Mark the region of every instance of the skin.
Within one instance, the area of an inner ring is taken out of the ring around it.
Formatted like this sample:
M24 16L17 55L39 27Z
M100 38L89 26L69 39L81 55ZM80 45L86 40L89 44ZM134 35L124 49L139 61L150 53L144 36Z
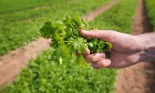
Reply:
M155 41L153 41L153 39L155 40L155 34L147 35L131 35L114 31L108 30L94 30L88 31L82 30L80 33L82 36L92 38L97 38L104 41L110 42L112 45L111 58L109 59L105 58L105 54L103 53L98 53L90 54L90 50L88 49L86 49L86 51L84 55L85 60L89 63L93 65L91 66L96 69L105 68L121 68L130 66L138 63L144 61L154 61L155 57ZM153 42L153 46L152 44Z

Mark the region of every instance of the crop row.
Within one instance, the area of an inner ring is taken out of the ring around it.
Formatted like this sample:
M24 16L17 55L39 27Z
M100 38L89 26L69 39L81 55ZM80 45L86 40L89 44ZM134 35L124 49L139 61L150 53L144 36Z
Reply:
M0 14L9 13L9 12L22 11L28 8L33 8L37 6L47 5L55 2L57 0L46 0L46 2L41 0L28 0L24 1L24 0L23 1L19 0L11 1L13 0L0 0L0 7L1 11L0 9Z
M48 50L47 50L42 54L35 60L32 60L29 65L25 68L24 68L20 74L13 83L5 88L2 92L3 93L8 93L6 92L13 93L19 92L26 93L30 92L37 93L43 92L50 93L109 93L113 91L114 87L117 70L115 69L106 69L96 70L92 69L89 65L85 68L83 68L75 63L75 59L74 59L67 61L64 60L62 65L58 62L57 62L52 58L54 49L50 49ZM121 0L118 4L114 6L109 10L97 18L92 22L90 23L92 26L96 25L96 28L103 29L111 29L116 30L122 32L129 33L132 29L133 16L135 12L137 4L137 0Z
M2 55L8 52L9 51L17 48L23 46L39 37L40 37L40 33L38 31L45 21L50 20L55 21L53 20L58 20L58 18L61 18L65 16L66 15L77 14L81 16L101 6L106 4L113 0L104 0L104 2L101 0L60 0L55 0L53 1L47 5L41 7L31 8L29 10L29 8L22 11L9 12L1 14L0 17L0 55ZM24 4L28 4L29 2L29 1L26 3L22 3Z
M137 6L138 0L122 0L121 3L119 3L113 7L116 7L114 8L109 9L109 11L107 11L103 14L97 18L97 19L90 23L92 25L94 25L99 29L113 30L125 33L131 33L132 29L134 15L136 11L135 11ZM130 6L131 5L133 6Z
M155 31L155 10L154 5L155 7L155 1L153 0L145 0L146 4L147 12L150 23L151 27L152 30Z

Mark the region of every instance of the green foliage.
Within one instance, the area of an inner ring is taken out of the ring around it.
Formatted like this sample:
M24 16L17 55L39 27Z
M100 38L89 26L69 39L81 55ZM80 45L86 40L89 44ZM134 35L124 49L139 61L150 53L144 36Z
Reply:
M103 14L101 15L95 20L91 22L90 21L90 26L93 26L95 23L95 26L99 29L113 30L125 33L131 33L132 29L134 14L135 14L138 3L138 0L120 0L120 3L119 3L115 5Z
M148 16L151 27L152 30L155 31L155 1L153 0L145 0L146 4L147 16Z
M11 50L13 50L29 43L32 41L33 41L40 37L40 33L38 31L40 27L44 24L45 20L50 20L54 21L67 15L74 14L78 14L81 16L101 6L106 4L112 0L104 0L104 2L101 0L56 0L11 0L0 0L0 11L4 11L6 13L1 13L0 16L0 55L2 55L6 53Z
M10 0L0 0L0 14L11 12L17 11L21 11L28 8L33 8L37 6L41 6L40 7L43 5L47 5L55 2L57 0L45 0L47 1L39 0L12 0L14 1Z
M42 34L43 37L48 39L52 36L52 32L53 28L51 26L51 22L46 22L43 28L42 28L39 30L44 33L40 33Z
M61 65L58 62L54 61L53 57L50 55L54 55L53 52L55 52L51 49L46 51L41 55L34 61L31 61L29 65L25 68L24 68L20 74L13 83L13 84L10 85L5 87L1 92L2 93L111 93L111 92L114 88L114 84L113 84L115 80L116 71L115 69L111 70L109 69L95 70L88 66L85 68L80 68L82 67L75 64L75 59L69 60L68 60Z
M42 28L40 30L41 33L44 38L51 38L51 47L54 47L56 50L55 52L58 53L57 50L59 50L61 49L61 55L64 54L62 55L67 55L67 53L70 53L70 55L75 55L75 51L76 51L81 54L85 52L86 48L89 48L91 51L91 53L100 52L110 52L112 47L112 46L109 42L105 42L101 40L95 39L85 38L80 35L80 30L83 29L88 30L89 28L89 27L88 23L81 19L80 17L76 16L71 17L71 18L68 16L63 19L56 22L50 23L52 22L46 22ZM62 52L65 50L69 50L69 52ZM65 57L59 56L56 57L66 58L66 56ZM62 47L62 46L67 48L62 48L60 48ZM81 59L81 57L78 58Z
M81 66L75 64L75 55L72 59L68 60L65 60L61 57L56 60L55 61L55 57L61 55L61 51L56 56L54 50L47 50L42 54L35 60L30 62L30 64L25 68L24 68L20 74L13 83L5 87L1 92L2 93L111 93L114 88L114 84L116 75L116 70L114 69L109 69L95 70L88 66L86 68L82 68ZM137 0L121 0L118 4L111 8L110 10L103 14L91 23L91 26L95 24L96 25L98 29L110 29L117 30L121 32L123 32L130 33L132 26L132 18L134 14L137 4ZM79 56L78 60L83 61ZM66 50L62 52L68 52L67 48ZM64 62L63 65L61 65L61 62Z

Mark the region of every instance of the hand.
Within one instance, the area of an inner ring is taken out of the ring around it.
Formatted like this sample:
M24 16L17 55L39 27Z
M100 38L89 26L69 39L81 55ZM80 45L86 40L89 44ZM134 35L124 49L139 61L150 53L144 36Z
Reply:
M90 54L90 50L88 49L86 49L86 54L85 52L84 57L87 62L92 64L93 68L97 69L102 68L108 67L109 68L118 68L127 67L135 64L141 61L141 57L142 57L141 53L145 50L145 46L143 42L140 37L132 35L122 33L114 31L106 30L100 31L102 30L97 30L87 31L83 30L80 32L82 36L92 38L97 38L104 41L110 42L112 45L111 58L109 59L105 58L105 54L104 53L100 53Z

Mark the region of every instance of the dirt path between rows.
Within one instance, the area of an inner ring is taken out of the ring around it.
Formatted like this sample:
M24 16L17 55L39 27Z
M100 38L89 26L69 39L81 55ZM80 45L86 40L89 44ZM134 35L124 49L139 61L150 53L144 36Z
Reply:
M126 68L120 69L119 72L117 79L115 92L113 93L155 93L155 64L151 63L143 63L145 62ZM149 28L147 17L146 18L145 4L144 0L139 0L139 4L136 11L134 19L133 30L132 34L141 34L146 32L151 31Z
M93 21L96 17L103 13L113 6L115 4L119 2L119 0L113 0L112 2L104 6L103 6L100 8L96 10L89 13L82 17L82 19L89 21Z
M0 87L5 84L10 82L15 79L16 75L20 72L21 68L27 65L30 59L34 59L38 56L37 55L41 54L44 50L49 48L49 44L50 40L42 39L44 38L40 38L35 41L34 41L26 46L23 47L15 50L11 52L10 53L0 57ZM87 17L87 21L91 21L96 17L110 8L120 0L113 0L112 2L92 12L82 17L82 18L86 20Z

